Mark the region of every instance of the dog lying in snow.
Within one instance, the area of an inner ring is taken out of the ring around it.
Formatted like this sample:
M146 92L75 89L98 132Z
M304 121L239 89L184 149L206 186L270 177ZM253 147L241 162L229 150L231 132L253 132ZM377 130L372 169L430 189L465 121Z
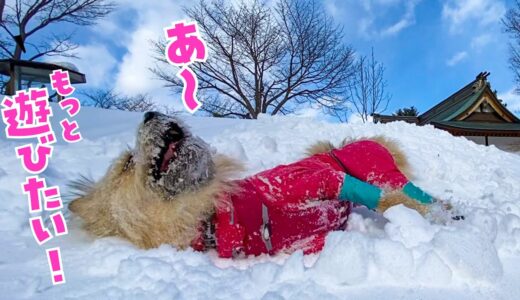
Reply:
M381 212L394 205L401 204L426 214L433 199L410 182L405 174L406 164L404 157L395 145L383 139L362 140L346 143L339 149L323 142L311 147L307 158L291 164L278 166L241 180L228 179L241 168L236 162L222 155L213 155L204 141L197 137L177 118L154 112L147 112L138 130L136 148L124 152L112 165L105 176L97 183L82 180L74 183L79 197L70 203L69 209L82 218L84 229L97 236L120 236L143 248L150 248L169 243L180 249L191 247L202 251L215 248L221 257L234 257L241 255L273 254L301 249L308 253L317 252L323 247L326 234L331 231L344 229L353 202Z

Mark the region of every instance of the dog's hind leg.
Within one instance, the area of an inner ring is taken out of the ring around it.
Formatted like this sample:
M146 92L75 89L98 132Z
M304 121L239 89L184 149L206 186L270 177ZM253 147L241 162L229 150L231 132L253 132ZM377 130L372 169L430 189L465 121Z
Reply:
M344 139L339 148L342 148L350 144L355 143L359 141L373 141L381 145L389 152L393 159L395 164L400 172L404 174L408 179L412 180L413 176L410 169L411 169L409 165L405 155L399 147L398 143L391 139L387 138L383 136L376 136L368 138L348 139L349 138ZM309 157L316 154L329 152L337 148L329 141L318 141L307 148L306 153Z
M341 148L331 151L346 170L347 173L356 178L384 189L388 189L392 190L401 188L410 181L407 176L400 170L391 151L382 144L373 140L362 140L353 142L347 144Z
M422 205L433 203L433 198L412 183L409 179L399 168L395 158L390 149L387 149L382 143L372 140L362 140L349 143L342 147L331 152L334 155L338 162L342 164L346 173L360 180L378 187L385 191L386 197L381 198L380 204L384 207L380 207L382 211L391 206L401 203L421 211Z
M379 135L368 138L364 138L352 140L348 139L344 139L342 143L341 147L354 143L358 141L367 140L373 141L383 146L391 155L398 170L405 175L408 179L413 180L413 175L411 169L404 153L400 148L397 142L391 139L384 136Z

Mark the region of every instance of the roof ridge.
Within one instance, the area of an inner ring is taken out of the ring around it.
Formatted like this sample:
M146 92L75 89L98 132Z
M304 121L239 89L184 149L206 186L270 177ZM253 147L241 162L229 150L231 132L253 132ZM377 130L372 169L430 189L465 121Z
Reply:
M468 98L476 92L482 90L488 85L484 84L479 89L475 89L475 84L482 79L486 80L486 78L481 76L481 72L475 79L457 91L452 94L436 105L429 109L429 110L418 116L419 122L420 124L424 124L424 122L430 120L437 115L443 112L457 104L461 101ZM462 97L457 100L457 96L467 93L471 88L471 93ZM442 109L439 111L437 110Z

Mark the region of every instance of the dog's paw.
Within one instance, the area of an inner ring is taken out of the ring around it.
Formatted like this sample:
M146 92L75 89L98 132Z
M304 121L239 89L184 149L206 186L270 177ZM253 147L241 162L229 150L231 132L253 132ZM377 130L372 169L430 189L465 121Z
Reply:
M466 219L463 214L451 204L447 202L437 199L433 202L429 207L428 213L424 216L429 220L434 223L445 225L450 223L454 221L462 221Z

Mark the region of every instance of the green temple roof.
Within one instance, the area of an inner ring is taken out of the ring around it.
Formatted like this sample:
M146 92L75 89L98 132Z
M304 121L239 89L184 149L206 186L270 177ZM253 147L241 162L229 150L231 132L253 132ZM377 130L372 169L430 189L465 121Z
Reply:
M422 125L430 123L454 121L479 101L486 94L490 96L490 100L498 109L502 113L506 115L509 122L520 124L520 120L505 107L497 98L495 92L492 91L490 85L487 81L488 72L481 72L476 78L476 79L435 106L423 114L418 117L418 123ZM487 122L483 122L480 127L493 126L494 123ZM462 121L462 123L470 123L466 121ZM468 124L468 128L472 126Z
M422 125L431 124L438 128L447 130L453 133L463 135L482 135L505 136L520 136L520 120L504 106L491 89L490 85L487 81L488 72L482 72L471 82L426 112L417 117L417 124ZM488 114L495 118L492 120L486 120L483 112L477 110L479 105L485 103L488 107ZM475 112L480 115L480 119L470 118Z
M374 121L384 123L395 121L403 121L420 125L424 125L431 124L438 128L446 130L456 135L510 136L520 136L520 119L510 112L502 102L497 98L496 93L492 91L490 84L487 82L488 72L482 72L471 82L421 115L416 117L389 116L374 114Z

